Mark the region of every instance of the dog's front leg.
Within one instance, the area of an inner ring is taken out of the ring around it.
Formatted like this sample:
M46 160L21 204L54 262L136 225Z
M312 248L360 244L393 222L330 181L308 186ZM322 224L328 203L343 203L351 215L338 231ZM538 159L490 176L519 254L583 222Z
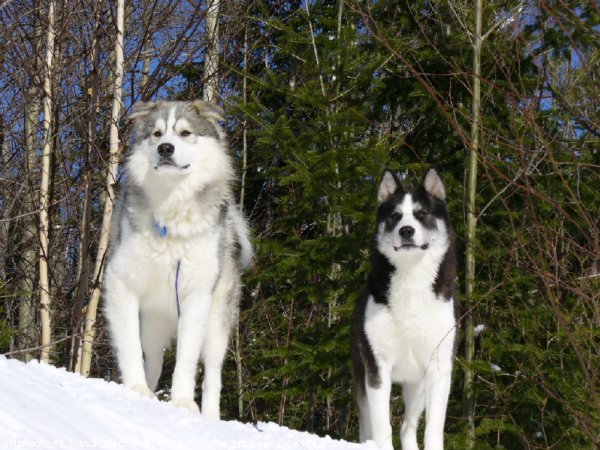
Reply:
M405 408L403 421L401 426L401 430L400 434L402 446L402 450L418 450L417 437L417 432L419 420L422 413L425 408L426 403L425 390L425 379L417 382L403 384L403 399Z
M366 394L371 425L372 437L378 447L385 450L393 450L392 439L392 430L390 420L390 404L391 382L391 375L389 370L386 369L382 370L381 366L379 370L380 382L378 386L370 386L368 378L366 381Z
M203 341L206 331L208 314L211 298L209 293L191 295L182 302L177 331L177 340L176 363L173 378L171 397L173 403L177 406L186 408L199 413L199 406L194 402L195 381L198 362Z
M115 346L123 384L131 389L149 397L155 396L147 386L143 363L143 356L140 338L139 309L139 299L130 292L120 280L107 275L105 298L105 311L109 324L114 345Z
M451 367L442 372L437 368L430 368L427 375L426 386L426 422L424 444L426 450L443 450L444 446L444 426L447 406L451 383Z

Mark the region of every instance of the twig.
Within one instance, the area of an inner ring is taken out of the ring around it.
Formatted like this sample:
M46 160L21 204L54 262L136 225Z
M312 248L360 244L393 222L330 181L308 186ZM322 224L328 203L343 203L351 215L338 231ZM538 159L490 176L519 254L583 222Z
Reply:
M44 349L48 347L51 347L55 345L70 339L74 336L80 335L80 333L67 336L49 343L50 344L42 345L25 349L16 350L9 352L7 352L0 355L6 357L37 351Z

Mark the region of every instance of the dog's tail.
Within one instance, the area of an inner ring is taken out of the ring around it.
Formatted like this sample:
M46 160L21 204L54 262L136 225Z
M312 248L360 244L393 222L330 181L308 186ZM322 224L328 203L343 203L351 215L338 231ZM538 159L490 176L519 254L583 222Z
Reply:
M235 204L231 204L229 212L233 220L236 236L237 234L237 242L240 247L240 263L242 268L245 269L251 265L254 257L254 251L249 237L250 233L248 225L242 213Z
M248 227L245 221L240 224L238 231L240 240L241 250L241 254L240 259L242 266L244 269L248 267L252 264L254 257L254 253L252 245L249 238L249 234Z

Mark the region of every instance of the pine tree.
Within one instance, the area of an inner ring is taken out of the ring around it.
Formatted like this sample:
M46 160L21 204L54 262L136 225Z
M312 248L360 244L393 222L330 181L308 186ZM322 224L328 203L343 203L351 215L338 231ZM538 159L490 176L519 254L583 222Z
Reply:
M335 4L328 2L301 4L295 9L270 12L271 18L262 31L266 52L255 57L255 65L249 68L249 92L265 92L260 98L238 105L238 110L251 120L250 140L252 172L249 177L249 198L255 202L250 211L251 221L259 224L257 244L258 256L257 274L247 282L256 295L243 313L246 318L246 353L256 354L258 367L252 369L250 395L256 408L264 412L262 418L284 422L291 426L335 435L345 434L350 416L349 315L364 280L365 264L371 233L375 184L388 161L390 142L372 102L367 100L376 85L372 76L382 62L381 55L367 53L360 41L360 19L343 1ZM253 330L262 328L263 335L257 340Z

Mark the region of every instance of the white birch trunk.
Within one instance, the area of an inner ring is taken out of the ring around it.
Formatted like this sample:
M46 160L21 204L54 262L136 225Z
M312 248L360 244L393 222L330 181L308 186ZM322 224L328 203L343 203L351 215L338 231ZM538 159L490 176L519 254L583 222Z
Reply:
M97 310L101 293L101 282L106 252L108 245L114 198L114 186L116 182L118 165L120 153L119 148L118 120L121 112L122 92L122 84L124 67L123 58L124 31L124 0L117 0L117 35L115 45L115 73L113 101L111 119L109 149L110 153L108 169L106 177L106 195L104 205L104 210L99 242L93 277L93 288L86 312L81 360L78 364L82 376L88 376L90 372L93 342L95 337L95 329Z
M49 245L49 214L48 216L50 171L52 119L52 63L54 52L55 30L54 32L55 4L54 0L50 0L48 15L47 50L45 64L43 113L44 112L43 128L44 132L41 166L41 179L39 200L40 204L39 223L39 239L40 243L39 258L39 279L40 313L41 334L40 341L41 346L40 361L49 362L50 356L51 331L50 312L51 299L50 295L48 269Z
M218 35L218 20L220 5L220 0L213 0L209 2L206 19L207 42L204 69L204 79L203 100L210 103L216 103L218 92L218 56L219 52Z

